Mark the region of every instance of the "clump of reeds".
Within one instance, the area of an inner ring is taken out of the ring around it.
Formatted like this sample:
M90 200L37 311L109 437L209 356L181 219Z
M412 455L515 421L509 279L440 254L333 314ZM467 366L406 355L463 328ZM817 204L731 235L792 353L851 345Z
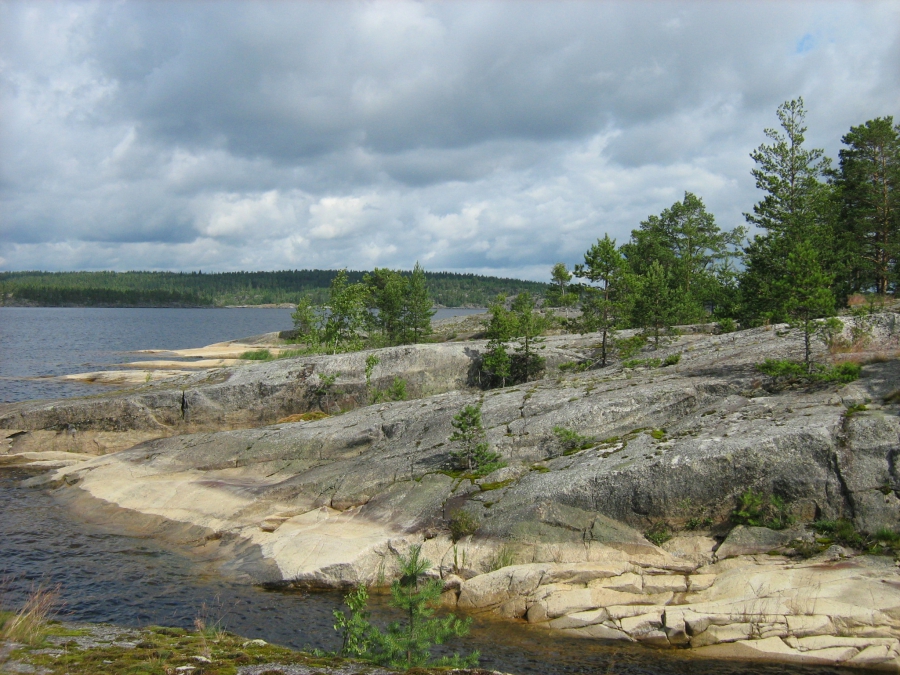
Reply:
M39 644L45 637L49 620L54 615L59 597L59 587L48 588L40 586L33 590L21 608L16 612L0 612L0 640L32 645Z

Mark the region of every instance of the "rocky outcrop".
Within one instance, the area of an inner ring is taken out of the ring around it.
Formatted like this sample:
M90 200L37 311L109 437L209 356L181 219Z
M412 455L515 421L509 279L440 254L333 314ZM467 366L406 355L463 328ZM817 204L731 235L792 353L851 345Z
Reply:
M675 564L626 561L598 563L514 565L462 582L457 605L462 609L492 610L509 617L521 618L574 637L635 641L657 646L689 647L710 656L823 665L869 666L895 673L900 667L900 576L890 558L860 557L838 564L816 559L799 563L781 559L738 558L693 569Z
M75 428L79 430L116 431L136 430L157 432L161 435L196 431L246 427L270 424L290 415L317 410L334 413L367 405L376 391L386 389L398 378L405 381L407 396L419 398L474 385L483 341L470 343L422 344L328 356L300 357L185 374L138 388L82 399L8 404L0 406L0 429L30 430ZM546 353L550 367L579 358L582 354L548 346ZM380 361L366 380L366 360L374 352ZM123 371L122 377L132 377L134 373Z
M230 571L253 581L330 587L376 582L391 575L397 551L419 542L447 582L446 602L468 609L495 611L580 635L695 647L715 653L816 663L896 664L900 580L892 563L862 558L800 562L773 554L802 532L777 535L748 528L735 531L721 544L738 497L748 490L781 499L798 525L817 518L847 518L867 532L900 524L898 361L881 359L864 367L862 379L850 385L777 385L754 369L755 362L797 354L798 337L778 327L724 335L688 334L666 343L650 357L680 353L679 364L663 368L613 366L486 392L468 387L479 343L454 343L382 350L376 378L385 384L402 372L417 400L365 406L365 352L236 369L225 382L196 387L187 409L197 425L271 419L303 408L323 375L338 374L332 399L317 407L345 413L318 420L160 438L62 469L47 476L87 516L147 529L156 535L201 544L204 552L222 557ZM451 419L463 406L480 403L489 443L507 465L483 478L467 479L451 470ZM556 362L589 358L597 336L550 337L545 348ZM8 410L2 424L52 422L53 412L47 404ZM705 528L657 547L640 534L661 524L672 530L700 523ZM143 401L145 413L157 421L167 409L144 397L164 395L164 390L109 398L121 407ZM452 543L446 526L462 510L479 524L476 535ZM884 316L873 328L873 346L896 351L899 330ZM88 415L87 403L55 404ZM175 417L167 431L195 422Z

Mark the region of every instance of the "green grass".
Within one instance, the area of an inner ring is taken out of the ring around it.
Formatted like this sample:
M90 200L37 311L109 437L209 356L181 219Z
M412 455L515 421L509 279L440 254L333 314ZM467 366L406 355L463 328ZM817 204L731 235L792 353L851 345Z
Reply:
M270 361L274 358L271 352L267 349L262 349L258 350L254 350L245 352L238 357L243 360L260 361Z
M197 669L188 672L206 675L234 675L241 667L266 664L302 665L313 670L345 666L353 662L336 657L307 654L268 644L256 644L244 638L220 631L185 631L181 629L153 627L138 632L133 649L106 643L87 649L80 649L74 640L62 643L64 654L36 653L35 648L58 647L54 644L45 643L13 652L13 659L24 661L58 675L169 675L181 666L192 666ZM197 655L210 660L198 663Z

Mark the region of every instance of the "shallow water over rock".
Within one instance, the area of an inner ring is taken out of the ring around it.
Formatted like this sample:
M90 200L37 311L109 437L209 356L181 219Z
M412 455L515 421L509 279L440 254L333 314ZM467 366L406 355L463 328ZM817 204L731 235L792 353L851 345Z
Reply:
M33 587L58 585L62 606L59 618L135 626L156 624L192 627L196 618L219 623L239 634L297 648L335 649L338 645L333 626L332 611L342 603L339 593L307 594L269 591L235 584L212 573L204 574L193 561L170 551L151 540L116 535L76 521L45 491L19 485L26 472L6 469L0 472L0 599L8 607L18 607ZM476 616L471 636L446 648L450 650L480 649L482 666L520 675L618 674L639 675L704 675L840 673L839 669L701 661L676 652L663 652L635 646L603 645L591 641L559 639L540 629ZM373 616L377 622L392 618L382 599L375 598Z

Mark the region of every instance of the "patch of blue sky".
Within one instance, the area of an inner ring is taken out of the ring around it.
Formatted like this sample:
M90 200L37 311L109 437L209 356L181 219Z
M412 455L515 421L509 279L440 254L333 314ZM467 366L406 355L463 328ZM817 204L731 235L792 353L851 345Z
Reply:
M817 39L810 33L806 33L797 41L795 52L798 54L804 54L812 50L816 45Z

